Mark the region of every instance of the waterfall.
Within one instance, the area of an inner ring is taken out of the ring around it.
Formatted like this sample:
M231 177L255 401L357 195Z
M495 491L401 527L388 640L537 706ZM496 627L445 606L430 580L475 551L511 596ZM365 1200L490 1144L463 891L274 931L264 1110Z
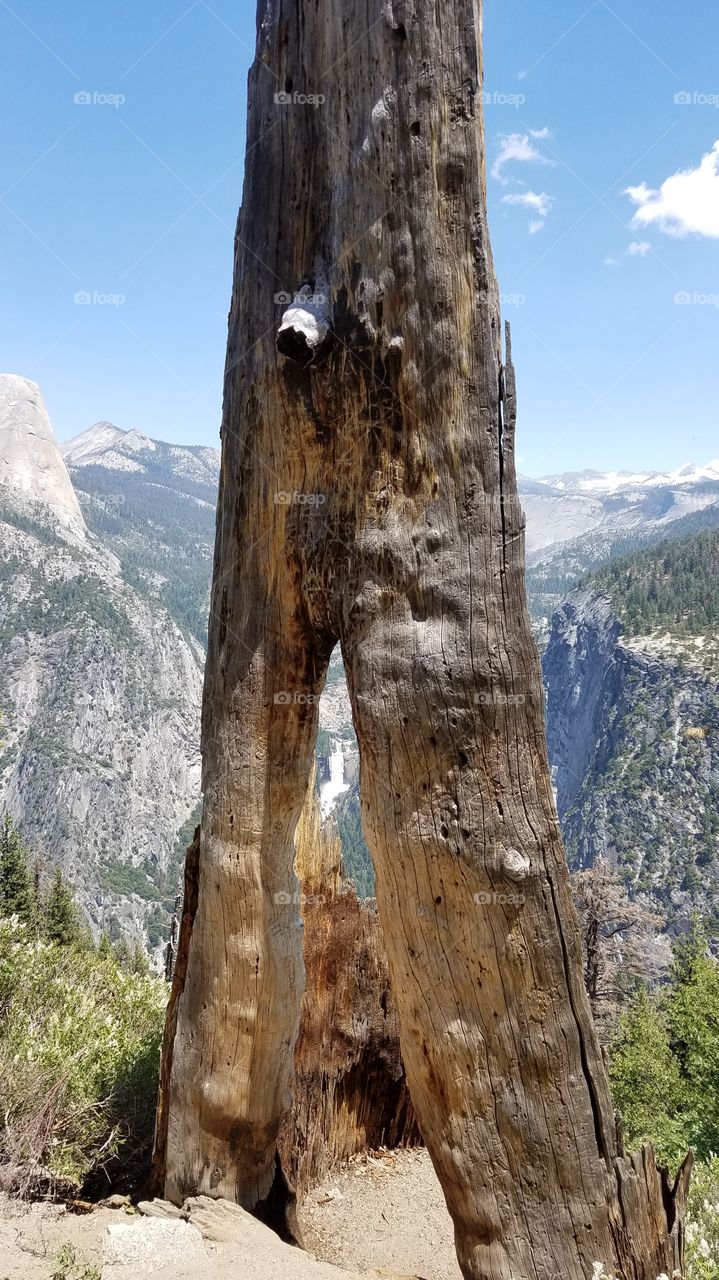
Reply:
M339 795L348 789L348 784L344 782L344 754L340 742L334 742L329 762L330 775L329 780L321 785L320 792L320 800L322 817L326 818L332 810Z

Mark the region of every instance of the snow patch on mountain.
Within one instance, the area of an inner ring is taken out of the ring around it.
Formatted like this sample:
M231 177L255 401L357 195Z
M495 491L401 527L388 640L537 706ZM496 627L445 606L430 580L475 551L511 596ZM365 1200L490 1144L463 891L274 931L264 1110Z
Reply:
M61 445L61 453L69 467L104 466L112 470L143 470L142 464L126 454L154 453L157 447L156 442L136 431L125 431L106 421L97 423L86 431Z
M539 483L561 493L613 494L619 491L700 484L705 481L719 484L719 460L712 460L702 467L690 462L672 471L662 472L649 471L636 473L621 471L598 472L593 470L542 477Z
M216 487L219 475L220 457L219 450L204 446L186 446L174 445L147 437L135 430L123 430L103 420L61 446L62 455L72 473L88 467L98 467L114 472L150 474L162 469L164 483L170 475L201 486L211 485Z

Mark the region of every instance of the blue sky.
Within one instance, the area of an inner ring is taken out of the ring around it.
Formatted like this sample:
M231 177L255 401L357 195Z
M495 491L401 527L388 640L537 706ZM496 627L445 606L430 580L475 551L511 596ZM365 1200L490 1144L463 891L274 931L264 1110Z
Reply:
M506 318L512 322L520 392L520 469L531 475L585 467L663 468L719 456L719 152L710 157L719 136L719 8L715 1L606 0L485 0L485 42L490 223ZM66 438L102 418L180 443L217 441L234 226L242 186L246 76L254 45L254 3L238 0L108 0L97 6L74 0L0 0L0 369L29 375L41 384L59 437Z

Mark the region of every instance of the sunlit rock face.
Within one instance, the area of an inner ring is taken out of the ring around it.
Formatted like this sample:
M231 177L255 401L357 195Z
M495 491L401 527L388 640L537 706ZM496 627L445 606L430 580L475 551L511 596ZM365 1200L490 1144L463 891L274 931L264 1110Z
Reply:
M57 446L39 388L21 377L0 376L0 811L13 817L34 859L63 869L93 930L147 945L160 958L175 897L178 834L199 802L200 791L199 719L204 651L188 603L195 576L201 578L195 595L205 595L202 549L192 559L189 529L199 542L214 510L193 478L184 502L179 480L167 470L148 476L146 505L152 509L155 524L142 525L141 489L130 487L136 474L121 468L110 472L98 465L99 431L94 435L92 466L82 469L86 487L73 483ZM139 450L138 441L112 428L114 449ZM169 544L175 523L183 529L175 550ZM149 440L143 458L160 450ZM175 597L169 588L188 588Z
M84 540L86 531L81 509L66 466L55 441L53 430L40 389L36 384L18 375L4 373L0 378L0 502L26 509L28 515L39 515L74 540Z

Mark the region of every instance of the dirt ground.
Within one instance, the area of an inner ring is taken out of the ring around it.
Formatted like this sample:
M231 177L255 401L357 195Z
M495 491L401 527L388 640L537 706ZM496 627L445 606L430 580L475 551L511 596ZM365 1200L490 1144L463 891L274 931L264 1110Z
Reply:
M146 1272L160 1280L275 1280L350 1280L379 1273L435 1280L462 1280L454 1255L452 1225L428 1155L423 1151L407 1151L353 1161L307 1197L300 1214L306 1253L289 1249L253 1220L245 1242L238 1245L207 1245L207 1263L198 1268L183 1266L181 1258L171 1272ZM98 1208L89 1214L75 1214L59 1206L36 1204L27 1207L0 1196L0 1280L98 1280L113 1280L116 1268L102 1269L103 1240L108 1226L130 1219L123 1209ZM74 1250L75 1266L62 1271L58 1259L69 1256Z
M116 1211L99 1209L88 1215L69 1214L64 1207L47 1204L24 1205L2 1196L0 1200L0 1280L49 1280L58 1269L58 1258L64 1248L67 1257L67 1246L71 1246L86 1267L95 1266L100 1274L102 1255L102 1245L105 1228L119 1219Z
M425 1150L395 1152L379 1159L355 1160L329 1180L325 1188L311 1192L299 1213L305 1247L316 1257L359 1272L385 1268L427 1280L462 1280L454 1249L453 1228L441 1189L428 1154ZM341 1197L326 1199L338 1190Z

